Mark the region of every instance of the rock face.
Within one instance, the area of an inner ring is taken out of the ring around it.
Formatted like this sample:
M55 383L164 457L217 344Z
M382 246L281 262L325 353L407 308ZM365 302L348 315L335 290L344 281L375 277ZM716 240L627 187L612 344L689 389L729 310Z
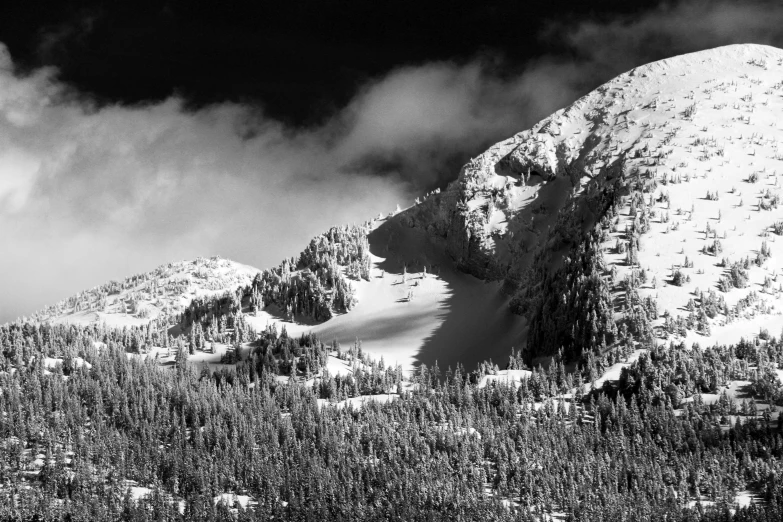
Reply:
M445 248L461 270L487 280L506 279L505 289L512 294L541 275L542 264L555 271L578 243L598 224L604 229L602 252L615 286L634 273L656 283L641 286L640 296L655 296L663 311L675 319L695 294L695 310L700 306L700 294L724 285L724 312L710 316L712 326L724 330L746 315L756 320L761 316L777 316L781 291L774 291L781 253L770 234L782 234L778 174L783 171L783 134L779 122L783 113L783 50L761 45L733 45L649 63L622 74L530 128L493 146L464 166L457 180L444 191L408 211L411 225L421 226L445 243ZM719 282L732 263L748 258L759 262L744 263L750 277L765 291L731 287ZM672 282L676 270L685 270L694 283L689 290ZM633 242L633 259L626 259L625 245ZM605 220L611 206L612 221ZM617 314L623 303L616 299Z

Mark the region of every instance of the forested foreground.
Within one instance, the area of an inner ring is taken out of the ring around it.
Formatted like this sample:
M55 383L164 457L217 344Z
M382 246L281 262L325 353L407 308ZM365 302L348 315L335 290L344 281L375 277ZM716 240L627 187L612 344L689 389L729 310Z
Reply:
M356 371L349 379L326 378L307 385L282 382L274 372L284 366L295 377L302 358L321 358L327 347L311 337L294 340L267 330L253 348L247 362L216 372L180 361L171 368L127 353L132 336L126 330L14 324L0 328L0 441L0 519L18 520L544 520L553 514L565 520L783 520L783 436L767 405L779 400L778 368L783 347L775 338L704 350L673 345L652 349L622 373L620 381L576 400L564 392L570 385L587 390L581 381L613 362L605 356L591 357L580 373L566 374L561 362L536 371L517 388L497 383L479 386L488 365L474 373L424 368L403 387L399 370L361 362L358 353L348 353ZM730 379L747 379L755 402L739 404L726 394L709 406L699 394L718 391ZM354 408L334 401L381 388L400 393L396 400ZM214 500L227 492L250 497L247 509ZM746 509L733 506L738 491L750 490L757 500ZM151 491L149 495L132 498L128 480ZM512 356L510 366L518 369L522 363ZM317 350L301 348L316 343Z

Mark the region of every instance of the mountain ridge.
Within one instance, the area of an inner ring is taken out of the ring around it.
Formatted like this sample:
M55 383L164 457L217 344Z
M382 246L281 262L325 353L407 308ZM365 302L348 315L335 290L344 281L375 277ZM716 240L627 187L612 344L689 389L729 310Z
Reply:
M639 288L640 298L663 298L662 312L671 314L688 305L690 297L702 297L681 295L680 285L668 283L677 271L693 268L686 254L700 261L695 279L718 288L717 282L730 267L711 266L701 256L715 256L718 227L731 255L756 258L763 249L767 268L745 266L755 283L770 291L769 279L776 282L778 251L770 232L779 228L777 167L782 156L777 150L783 137L774 116L781 112L780 92L783 87L783 51L768 46L734 45L653 62L624 73L522 132L495 145L466 164L455 181L414 222L443 239L460 268L483 279L504 279L505 289L519 301L530 301L530 275L537 256L544 256L549 271L559 266L577 242L612 209L614 223L603 222L602 251L606 254L608 271L614 269L619 280L634 271L664 284L658 288ZM685 234L668 210L676 203L681 205L679 213L690 222L697 218L705 224L700 234ZM749 184L757 207L753 215L742 214L741 200L727 206L725 193L736 197ZM672 246L665 264L639 245L653 236ZM757 244L723 230L727 221L734 226L744 218L746 227L756 227L759 237ZM741 306L748 293L737 288L726 291L730 306ZM778 307L779 292L772 298L750 296L761 307ZM629 236L617 227L640 227L640 218L646 231ZM631 271L625 262L625 252L632 242L635 257ZM713 342L716 335L684 335L692 341ZM698 241L703 248L687 251L676 243ZM731 314L724 314L713 323L723 327ZM614 299L615 319L619 319L620 299ZM527 313L528 306L517 306L518 312ZM548 271L540 271L535 277L542 278ZM636 207L644 207L638 219ZM677 187L684 179L688 188Z
M450 323L491 324L504 307L523 317L522 321L503 319L514 335L486 332L492 358L528 344L531 325L535 342L547 348L529 347L529 357L550 354L561 346L577 357L590 342L608 348L620 342L671 338L710 343L726 335L736 341L779 322L780 290L776 288L779 253L773 238L780 232L776 166L783 157L777 150L783 136L773 116L783 110L783 51L769 46L742 43L665 59L632 69L470 160L446 189L425 195L414 206L365 223L369 251L356 254L368 273L348 277L360 295L355 310L344 309L325 321L312 321L281 301L271 308L267 298L252 321L259 330L268 322L283 321L293 334L315 331L345 342L355 338L369 339L368 351L391 358L430 363L440 356L453 363L446 346L465 355L482 342L478 335L455 334L434 342ZM294 258L269 283L307 268ZM395 331L412 322L421 325L416 334L394 342ZM749 215L736 186L750 189L757 208ZM594 278L582 289L561 287L558 279ZM590 322L592 332L563 333L567 322ZM480 293L461 298L467 288L481 288L460 272L487 282ZM571 297L566 306L546 301L554 289ZM745 271L746 285L727 284L731 271ZM761 236L757 241L727 228L739 224ZM491 310L472 310L463 300L492 303ZM667 249L648 249L649 243L667 244ZM580 268L572 261L580 256L587 265ZM401 279L379 281L378 273ZM582 276L563 272L565 264ZM462 340L471 348L452 348ZM630 325L631 338L619 330ZM414 269L420 280L404 275ZM384 340L396 349L384 350ZM244 284L233 282L234 292Z
M227 291L234 292L238 288L250 285L258 270L250 266L215 256L209 258L199 257L193 260L165 263L150 271L129 276L120 281L112 281L83 291L33 313L29 318L34 321L58 323L62 322L81 325L105 323L109 326L142 326L153 320L169 321L174 316L185 311L194 298L221 295Z

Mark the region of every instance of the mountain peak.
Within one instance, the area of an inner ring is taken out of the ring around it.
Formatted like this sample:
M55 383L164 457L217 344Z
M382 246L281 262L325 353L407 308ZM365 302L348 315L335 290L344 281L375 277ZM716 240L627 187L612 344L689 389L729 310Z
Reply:
M747 44L727 46L662 60L627 71L526 130L496 144L464 166L458 179L426 209L412 209L410 219L446 240L450 254L462 269L481 278L505 280L504 289L515 296L512 307L529 316L566 313L556 306L541 310L555 286L542 282L579 256L579 248L594 248L602 268L597 272L605 281L617 325L627 320L625 289L628 278L642 278L643 283L633 282L637 298L654 300L659 311L648 326L661 338L683 338L708 344L718 340L735 342L762 329L778 328L782 292L777 281L781 250L774 237L782 233L779 172L783 167L783 132L779 123L783 114L783 51L774 47ZM745 274L737 284L726 283L737 269ZM695 320L709 308L707 319Z

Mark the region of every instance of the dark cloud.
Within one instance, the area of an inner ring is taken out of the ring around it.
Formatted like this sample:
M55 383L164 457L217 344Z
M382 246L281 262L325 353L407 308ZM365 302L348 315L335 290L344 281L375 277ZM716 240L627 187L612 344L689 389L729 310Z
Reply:
M72 58L67 51L69 47L75 44L84 45L87 38L93 30L101 15L101 9L79 9L69 15L66 21L55 26L41 28L38 32L39 36L36 51L37 58L44 63L57 63L62 66Z
M358 221L409 203L414 197L455 177L460 165L488 145L521 130L617 74L653 59L730 43L747 42L778 44L783 7L768 3L688 2L659 8L641 15L542 28L543 39L556 39L572 51L570 56L543 56L510 73L501 58L487 56L459 63L445 61L399 68L364 85L349 103L317 127L292 127L264 115L260 108L227 102L189 111L180 97L143 105L96 105L57 81L56 70L43 68L20 76L5 48L0 48L0 233L6 249L0 259L0 321L13 318L105 280L147 270L165 261L217 254L260 267L276 264L282 257L296 254L311 236L334 224Z

